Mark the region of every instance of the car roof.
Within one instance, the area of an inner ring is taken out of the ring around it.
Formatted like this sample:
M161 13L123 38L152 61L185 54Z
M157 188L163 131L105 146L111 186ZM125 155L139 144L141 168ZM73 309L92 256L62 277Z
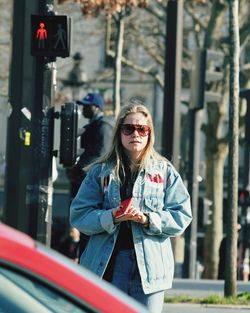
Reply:
M136 312L148 312L142 306L122 292L108 283L104 281L98 276L79 265L74 263L69 259L60 254L54 250L46 247L42 244L37 242L27 235L0 222L0 263L6 263L33 273L39 277L60 286L62 290L66 290L72 294L79 300L80 299L96 306L98 303L97 299L102 297L105 291L105 295L107 310L112 308L112 306L119 306L119 313ZM86 291L93 287L94 293Z

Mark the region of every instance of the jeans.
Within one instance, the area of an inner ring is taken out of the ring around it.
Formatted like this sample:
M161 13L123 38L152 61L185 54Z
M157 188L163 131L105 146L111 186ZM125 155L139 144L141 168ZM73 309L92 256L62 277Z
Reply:
M149 312L156 313L161 313L163 307L164 299L164 291L161 291L149 294L145 294L142 288L141 280L138 268L135 254L134 250L121 250L116 257L115 263L113 271L113 275L111 283L124 292L146 306Z

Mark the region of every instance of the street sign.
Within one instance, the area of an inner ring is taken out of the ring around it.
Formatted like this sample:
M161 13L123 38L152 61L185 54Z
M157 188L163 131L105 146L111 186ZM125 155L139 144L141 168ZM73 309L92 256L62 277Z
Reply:
M71 26L71 20L69 16L63 15L44 16L40 15L31 15L31 55L34 56L59 57L68 57L70 54L70 48Z

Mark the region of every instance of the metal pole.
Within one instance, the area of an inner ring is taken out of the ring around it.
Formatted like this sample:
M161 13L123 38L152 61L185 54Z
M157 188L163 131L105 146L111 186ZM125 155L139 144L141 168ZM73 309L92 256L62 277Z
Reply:
M200 130L202 121L202 117L204 105L204 91L206 67L206 50L197 49L193 56L193 66L191 84L191 93L189 107L189 127L190 131L189 140L189 155L188 186L188 190L190 194L193 217L192 223L187 229L185 233L185 253L183 277L195 279L196 277L196 268L197 246L197 235L198 213L199 187L198 177L199 173L200 149Z
M51 172L52 168L53 128L53 109L51 105L52 90L51 83L51 71L46 61L43 57L35 58L30 55L30 18L31 14L40 14L42 15L47 13L47 5L53 3L53 1L14 0L13 5L13 42L10 87L10 103L12 107L12 113L9 118L8 123L6 158L7 166L5 184L4 207L3 221L7 224L12 226L30 235L34 238L48 245L50 244L52 190Z
M34 80L33 74L35 66L35 60L30 56L29 49L29 42L30 24L29 20L30 14L37 11L37 2L32 0L13 0L13 19L12 42L12 51L10 72L9 95L11 109L11 113L8 119L6 155L6 166L5 181L4 200L3 221L7 224L24 232L29 233L29 223L30 213L26 203L26 188L29 183L31 158L30 140L31 132L31 117L32 119L31 109L33 100Z
M245 132L244 153L244 157L243 178L243 182L242 186L243 190L250 190L249 182L250 182L250 144L250 89L240 90L240 97L246 99L247 103L247 110L245 118ZM249 240L249 230L247 216L247 212L249 205L249 203L245 201L242 206L241 218L242 232L242 270L242 279L246 281L248 278L248 274L245 274L245 269L248 268L249 273L249 247L250 249ZM248 260L248 264L246 264L247 262Z
M190 117L190 134L189 138L190 142L189 157L188 184L188 188L190 195L191 199L191 203L193 218L192 222L190 226L185 233L185 248L184 271L184 277L189 278L196 279L196 269L197 247L197 235L198 213L199 186L198 178L199 172L200 150L200 131L202 119L203 110L195 110L193 109L189 111Z
M167 158L171 160L174 165L178 170L179 166L179 158L180 126L180 103L181 81L182 48L182 39L183 17L183 0L177 1L168 1L167 10L166 37L165 67L165 76L164 99L163 125L162 132L162 152Z
M52 90L52 84L51 80L52 72L52 68L50 64L52 60L48 60L44 57L36 57L35 80L35 84L34 89L35 91L32 114L33 114L32 125L31 149L34 164L31 177L31 184L27 188L27 202L30 208L30 216L29 231L32 237L41 242L49 246L50 246L51 237L52 209L52 194L53 190L52 175L52 162L53 140L54 126L53 107L51 106ZM39 0L39 13L42 15L48 15L48 5L53 4L53 1L48 1Z

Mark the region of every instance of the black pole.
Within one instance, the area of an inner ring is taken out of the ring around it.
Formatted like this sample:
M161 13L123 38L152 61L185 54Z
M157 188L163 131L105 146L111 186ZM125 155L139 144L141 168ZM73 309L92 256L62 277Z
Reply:
M10 87L10 103L13 110L8 121L6 169L4 209L3 219L5 223L14 227L32 236L33 238L49 245L50 243L51 221L52 189L52 181L51 177L52 167L53 132L53 109L51 105L52 91L50 63L43 57L35 58L31 56L30 52L31 24L30 19L32 14L46 15L48 12L48 5L53 4L53 1L14 0L13 5L13 42Z
M49 247L51 238L52 194L53 190L52 179L52 162L53 140L54 125L53 108L51 105L50 93L51 85L46 86L46 80L50 81L49 77L47 77L50 71L49 67L44 57L38 57L36 63L35 78L35 93L33 111L31 146L33 167L31 171L31 176L30 185L27 186L27 203L30 208L29 232L33 238L48 245Z
M179 168L180 120L180 104L181 82L182 47L182 34L183 12L183 0L177 1L168 1L167 10L166 37L165 67L165 76L164 99L162 138L162 153L169 159L170 159L177 169Z
M30 0L14 0L13 5L12 51L9 86L9 96L11 109L11 113L8 119L7 134L6 157L5 187L4 194L4 200L3 221L7 224L24 232L28 233L30 213L26 203L26 188L29 183L31 156L30 142L31 130L30 122L32 117L31 113L31 109L34 93L34 76L33 72L35 68L35 60L30 56L29 49L29 37L30 29L29 17L31 13L38 10L36 1Z
M187 229L185 233L185 243L184 266L183 276L186 278L196 278L196 269L197 247L197 230L198 220L199 186L198 177L199 173L200 153L200 133L204 103L204 89L205 83L206 61L206 50L197 49L193 55L193 66L191 84L191 93L189 105L189 152L188 185L188 189L191 199L191 203L193 218L191 225Z
M27 200L30 210L30 215L29 232L33 238L49 246L51 241L52 207L52 194L53 190L52 173L52 158L53 144L54 122L54 118L53 116L54 110L51 104L52 96L52 84L51 80L52 72L52 59L48 59L45 57L36 57L35 77L36 77L34 85L34 99L32 111L33 117L31 126L32 128L31 146L32 156L34 166L31 172L31 177L30 184L27 189ZM53 0L39 0L39 15L46 15L53 14L49 5L53 5Z
M250 155L250 89L240 90L240 96L241 98L245 98L247 102L247 109L245 119L245 132L244 153L243 179L242 186L243 190L247 190L250 191ZM242 204L241 218L242 232L242 250L243 263L245 258L249 259L247 254L249 253L250 243L250 230L249 225L247 219L247 212L249 205L249 199ZM243 275L243 271L242 274L241 272L243 280L244 279Z
M200 153L200 131L202 119L203 110L198 110L192 109L189 111L190 123L190 131L189 140L190 144L189 149L189 158L188 181L188 189L191 199L191 203L193 218L192 222L190 226L185 233L185 251L184 266L183 277L188 278L196 279L196 269L197 247L197 236L198 214L199 185L198 178L199 173Z

